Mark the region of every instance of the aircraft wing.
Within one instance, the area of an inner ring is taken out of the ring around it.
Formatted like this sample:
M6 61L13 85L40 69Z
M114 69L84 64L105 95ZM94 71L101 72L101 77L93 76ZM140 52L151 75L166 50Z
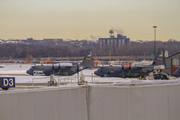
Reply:
M71 66L63 66L61 67L62 71L64 69L71 69L73 67Z
M138 66L136 67L131 67L131 70L140 70L144 69L153 68L152 66Z

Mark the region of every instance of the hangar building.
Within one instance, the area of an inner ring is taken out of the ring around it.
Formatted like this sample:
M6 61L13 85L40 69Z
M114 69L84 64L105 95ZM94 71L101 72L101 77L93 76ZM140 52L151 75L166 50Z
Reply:
M180 65L180 52L178 52L174 54L166 58L165 57L166 65L166 66L164 70L162 71L164 72L168 74L168 75L172 75L172 73L174 73Z

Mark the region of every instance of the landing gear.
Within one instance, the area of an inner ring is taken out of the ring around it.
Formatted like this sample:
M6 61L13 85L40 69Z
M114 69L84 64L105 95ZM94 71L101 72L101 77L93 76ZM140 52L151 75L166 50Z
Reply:
M110 77L110 75L108 74L104 74L104 77Z
M119 77L124 78L126 78L126 74L125 76L124 72L120 72L119 75Z
M147 76L141 76L140 75L139 80L148 80Z
M110 77L110 72L103 74L103 77Z
M169 76L165 73L161 72L162 73L155 73L154 75L154 79L167 80L169 80Z

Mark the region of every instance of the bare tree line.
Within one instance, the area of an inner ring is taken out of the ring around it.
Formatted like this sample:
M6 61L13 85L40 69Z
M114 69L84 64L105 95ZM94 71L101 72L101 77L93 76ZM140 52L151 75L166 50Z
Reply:
M131 42L131 44L118 47L114 46L104 46L101 48L100 49L99 44L95 44L92 46L88 48L79 47L79 46L71 44L67 45L50 45L48 46L31 44L27 45L28 44L1 44L0 47L0 59L3 60L12 59L25 58L30 55L34 58L49 57L66 57L85 56L83 55L87 52L85 51L90 48L92 51L94 56L149 56L152 54L154 54L154 41L148 41L150 42L139 43L135 42ZM157 48L155 49L162 48L163 48L169 52L169 55L171 55L175 53L180 51L180 41L171 40L167 41L168 42L157 41Z
M59 45L54 45L46 46L40 45L28 44L30 45L22 44L1 44L0 47L0 59L3 60L23 58L25 58L30 55L34 58L49 57L59 57L76 56L83 56L85 53L85 49L79 47L75 45L71 46L73 45L68 46L64 45L63 46Z
M118 47L114 46L104 46L100 49L99 47L95 46L92 47L93 53L98 56L149 56L153 54L154 54L154 41L150 41L142 43L135 42L131 42L131 44L130 45L126 45ZM160 41L156 41L156 53L159 48L163 48L168 51L169 55L171 55L175 53L180 52L180 41L178 41L170 39L169 41L164 42Z

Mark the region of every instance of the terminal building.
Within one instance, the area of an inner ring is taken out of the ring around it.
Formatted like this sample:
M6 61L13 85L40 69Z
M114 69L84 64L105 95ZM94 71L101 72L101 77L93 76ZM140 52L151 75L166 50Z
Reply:
M113 30L111 30L109 31L110 37L111 38L99 38L99 44L100 48L104 46L108 46L119 47L122 45L129 45L130 43L130 38L127 38L127 37L120 34L117 34L117 38L115 38Z

